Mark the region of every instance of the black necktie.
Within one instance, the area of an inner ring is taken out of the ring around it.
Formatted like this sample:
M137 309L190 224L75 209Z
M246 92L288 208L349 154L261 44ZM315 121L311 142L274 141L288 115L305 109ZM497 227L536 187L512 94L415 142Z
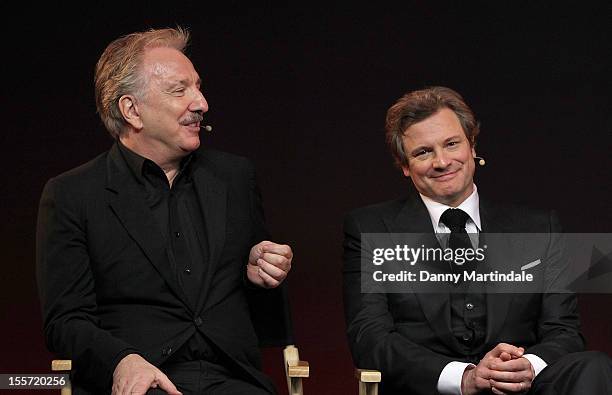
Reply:
M469 217L467 213L460 209L455 209L449 208L444 212L440 218L440 222L444 223L451 231L449 238L448 247L454 250L461 248L463 249L467 248L471 249L472 245L468 234L465 228L466 223ZM468 269L464 263L461 269L465 270ZM453 271L455 269L453 264Z
M450 295L451 315L451 327L454 335L465 350L466 355L473 354L475 347L484 343L486 333L486 296L483 283L465 281L465 273L476 270L476 260L466 260L460 265L456 262L450 264L451 270L456 274L460 274L459 279ZM451 231L449 238L448 248L455 250L461 248L473 249L468 233L465 228L469 215L460 209L447 209L440 218L440 222L444 223ZM456 251L454 257L460 256Z

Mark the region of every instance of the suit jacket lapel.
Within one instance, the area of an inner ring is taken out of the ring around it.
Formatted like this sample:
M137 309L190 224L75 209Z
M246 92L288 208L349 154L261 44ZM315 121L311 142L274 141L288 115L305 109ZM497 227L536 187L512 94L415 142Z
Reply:
M159 225L155 222L139 187L126 165L116 144L110 150L107 162L108 168L107 189L109 206L130 235L142 250L147 258L160 274L172 291L178 296L180 300L188 306L187 299L175 276L175 270L171 265L168 257L167 242L160 230Z
M205 157L199 156L194 170L193 177L195 188L203 215L206 229L206 235L208 243L208 254L202 290L200 294L196 308L196 312L201 311L207 294L208 294L215 267L219 262L220 256L225 242L226 224L226 219L227 187L224 181L217 177ZM205 153L197 153L200 155L205 155Z
M424 204L418 195L408 199L400 211L397 216L383 219L390 233L414 233L423 234L425 238L425 247L440 247L434 232L429 214ZM443 291L439 293L425 293L417 292L415 294L428 321L432 323L432 327L437 336L449 346L453 348L456 346L456 340L452 335L450 317L450 300L448 292Z

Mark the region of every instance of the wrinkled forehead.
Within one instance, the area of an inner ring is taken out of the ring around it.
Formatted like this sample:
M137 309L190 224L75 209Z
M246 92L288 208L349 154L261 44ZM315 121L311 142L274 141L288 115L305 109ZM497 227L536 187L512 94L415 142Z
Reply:
M405 129L402 135L404 141L417 141L424 142L429 141L433 142L438 141L442 141L450 138L457 137L462 139L467 137L457 115L451 109L443 108L430 116L422 120L411 125Z
M146 76L162 81L174 80L179 81L187 80L193 82L199 81L199 77L191 61L180 51L173 48L159 47L147 49L145 52L143 62L143 69Z

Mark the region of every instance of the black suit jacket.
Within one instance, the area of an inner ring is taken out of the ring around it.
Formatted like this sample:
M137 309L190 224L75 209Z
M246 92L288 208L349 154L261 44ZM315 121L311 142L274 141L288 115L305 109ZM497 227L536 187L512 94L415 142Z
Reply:
M345 316L349 343L355 365L361 368L377 369L382 372L382 392L386 394L437 394L437 382L443 368L451 361L477 362L464 355L451 330L449 293L361 293L361 233L434 233L427 209L417 193L405 199L388 202L355 210L347 215L344 226L345 233L343 279ZM580 333L575 295L546 293L516 294L490 293L487 297L487 331L485 343L479 347L479 359L501 341L526 348L526 353L533 353L550 364L566 353L583 350L584 343ZM552 233L550 242L525 248L508 245L501 249L514 255L506 261L527 263L537 257L544 263L538 270L552 271L562 270L562 262L555 262L559 246L553 232L559 232L560 228L555 214L511 206L496 206L480 199L480 212L483 233Z
M224 153L201 149L195 154L193 180L204 217L209 248L208 263L197 306L190 305L180 286L168 258L165 238L155 221L115 143L110 151L81 166L48 181L41 197L37 234L37 275L44 319L44 330L48 348L62 357L73 359L75 383L96 391L109 390L115 365L128 353L137 352L154 365L160 365L198 330L251 377L273 391L271 383L259 370L260 358L257 340L249 314L248 293L266 292L252 289L245 278L245 268L251 246L266 238L261 202L252 165L246 159Z

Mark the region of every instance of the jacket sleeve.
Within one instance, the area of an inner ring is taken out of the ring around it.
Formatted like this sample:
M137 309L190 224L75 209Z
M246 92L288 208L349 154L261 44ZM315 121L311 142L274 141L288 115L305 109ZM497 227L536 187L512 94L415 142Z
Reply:
M94 279L90 265L86 231L85 202L69 190L61 180L56 178L51 180L46 184L41 197L38 215L36 253L36 270L39 293L42 308L45 340L49 349L60 357L72 359L75 379L92 384L98 388L108 388L112 382L112 375L118 362L129 353L139 353L134 348L99 327L99 321L96 317L97 308Z
M551 364L567 353L576 352L584 350L584 339L579 329L580 325L577 307L577 301L576 294L567 290L567 278L570 263L564 252L564 242L560 223L556 215L553 211L550 215L550 244L548 250L545 277L546 287L543 291L537 330L538 343L528 348L525 353L534 354L543 359L547 364Z
M252 247L264 240L269 240L270 236L265 223L265 216L263 206L261 193L257 181L256 171L253 165L248 159L244 160L248 185L249 201L250 224L252 229L250 246ZM244 270L242 276L243 282L248 292L255 294L267 290L254 284L248 279L246 270ZM245 252L245 265L248 264L250 249Z
M437 393L437 384L441 371L453 359L432 351L425 347L412 341L396 332L394 320L389 310L387 295L382 293L361 293L361 232L358 221L350 214L344 221L344 259L343 276L344 306L348 340L354 363L359 368L380 370L382 374L382 385L385 391L409 394L428 394Z

